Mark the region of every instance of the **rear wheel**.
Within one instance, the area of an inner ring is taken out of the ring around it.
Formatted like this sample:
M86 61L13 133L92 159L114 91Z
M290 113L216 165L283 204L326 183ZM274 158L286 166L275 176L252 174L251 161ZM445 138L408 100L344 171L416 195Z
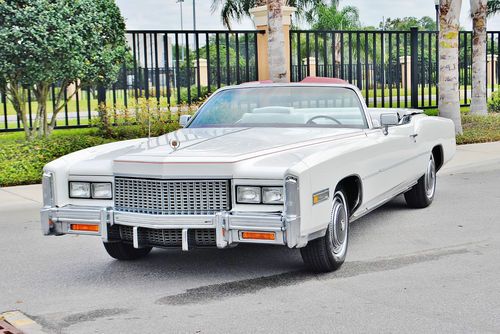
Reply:
M141 248L138 249L133 247L132 245L119 242L103 242L104 246L108 254L112 257L118 260L135 260L144 257L149 254L152 249L151 247Z
M424 175L417 181L419 182L404 194L407 205L412 208L424 208L429 206L432 202L434 198L436 186L436 165L435 160L432 153L428 162L426 171Z
M349 230L349 211L343 191L337 191L334 196L330 221L325 236L309 242L306 247L301 248L301 255L306 265L315 272L329 272L334 271L341 267L346 258Z

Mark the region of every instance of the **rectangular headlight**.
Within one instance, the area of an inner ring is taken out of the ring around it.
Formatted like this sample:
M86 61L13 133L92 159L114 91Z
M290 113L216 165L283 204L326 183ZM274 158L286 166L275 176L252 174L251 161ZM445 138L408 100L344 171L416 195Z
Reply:
M92 193L92 198L97 199L112 199L112 184L108 182L109 183L92 183L91 187Z
M283 204L284 202L283 187L263 187L262 189L262 193L263 203L266 204Z
M253 204L257 204L261 203L261 187L247 186L237 186L236 191L236 202L239 203Z
M91 198L91 187L89 182L71 182L69 183L70 193L70 198Z

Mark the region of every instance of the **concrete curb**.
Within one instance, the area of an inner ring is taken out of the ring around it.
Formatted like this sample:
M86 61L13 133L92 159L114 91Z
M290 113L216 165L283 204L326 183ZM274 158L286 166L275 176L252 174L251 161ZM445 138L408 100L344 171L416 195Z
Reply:
M0 318L4 318L7 322L17 329L25 334L47 334L42 329L42 327L33 320L21 312L19 311L11 311L0 314Z

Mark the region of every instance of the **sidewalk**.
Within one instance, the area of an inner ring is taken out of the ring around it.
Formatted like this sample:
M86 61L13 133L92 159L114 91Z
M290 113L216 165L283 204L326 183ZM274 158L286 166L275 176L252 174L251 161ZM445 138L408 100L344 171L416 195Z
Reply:
M492 143L470 144L457 146L457 150L456 154L452 160L444 166L440 173L451 174L467 168L481 167L486 165L497 164L500 170L500 142L490 142Z
M500 142L493 142L491 143L461 145L457 147L457 151L455 157L447 164L443 168L440 172L442 174L452 174L464 169L484 166L493 164L497 164L500 170ZM7 208L11 210L17 208L24 209L28 206L42 207L42 197L41 184L34 185L0 188L0 211Z

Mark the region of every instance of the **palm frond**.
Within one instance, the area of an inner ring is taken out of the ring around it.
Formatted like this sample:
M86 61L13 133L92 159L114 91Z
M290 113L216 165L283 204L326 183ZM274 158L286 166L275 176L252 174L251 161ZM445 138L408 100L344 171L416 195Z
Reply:
M488 0L487 5L487 15L490 16L494 15L499 12L500 12L500 0Z

